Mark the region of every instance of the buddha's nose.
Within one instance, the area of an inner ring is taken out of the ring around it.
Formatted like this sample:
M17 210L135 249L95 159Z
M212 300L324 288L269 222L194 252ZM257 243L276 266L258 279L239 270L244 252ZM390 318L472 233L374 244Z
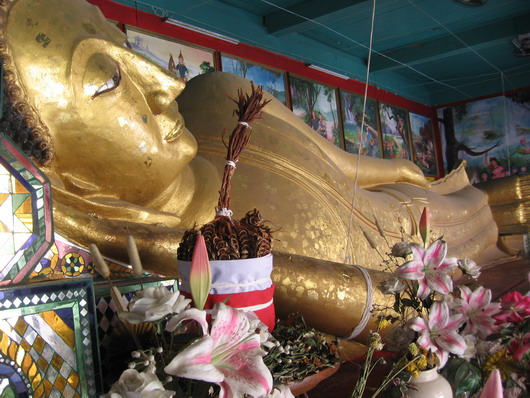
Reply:
M185 87L185 83L183 81L175 79L168 75L161 77L157 89L150 90L147 96L147 102L152 112L156 115L164 112L175 100Z

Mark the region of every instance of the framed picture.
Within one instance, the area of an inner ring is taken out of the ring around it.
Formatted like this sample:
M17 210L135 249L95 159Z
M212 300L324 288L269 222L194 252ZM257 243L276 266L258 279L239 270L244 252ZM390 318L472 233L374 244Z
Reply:
M343 140L338 113L336 89L332 87L323 85L296 77L290 76L290 89L293 113L305 122L314 130L331 142L343 149Z
M160 66L166 69L176 76L181 78L187 81L198 75L216 70L214 51L184 44L167 37L158 37L127 27L127 39L128 45L133 50L144 56Z
M265 67L260 65L254 64L242 59L229 57L221 54L221 67L222 71L232 73L246 78L263 87L263 89L271 94L277 99L288 106L288 101L286 89L286 77L284 72Z
M426 176L438 176L438 171L436 151L434 140L432 119L421 115L409 112L409 118L414 158L415 163L419 166Z
M341 110L344 129L345 149L347 152L366 155L374 157L382 157L381 146L381 137L378 120L378 114L377 103L375 100L367 98L364 117L364 130L361 134L364 98L353 93L341 90Z
M383 153L385 158L397 158L410 159L410 144L407 111L403 109L384 103L379 103L379 110L382 134L383 148Z
M446 141L459 144L445 148L444 153L450 169L461 160L466 160L467 164L466 170L472 183L484 182L515 175L528 175L530 170L530 104L530 90L470 102L439 110L440 119L443 124L443 130Z

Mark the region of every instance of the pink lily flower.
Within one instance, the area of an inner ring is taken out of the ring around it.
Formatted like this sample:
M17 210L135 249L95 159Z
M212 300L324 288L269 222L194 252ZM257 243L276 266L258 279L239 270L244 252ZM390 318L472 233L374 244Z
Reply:
M463 332L469 334L474 334L481 338L485 338L498 330L498 326L495 325L495 321L493 315L497 314L500 310L500 304L496 303L491 303L492 294L490 289L487 289L481 286L476 289L472 292L467 286L460 286L461 298L454 298L452 308L457 313L463 314L466 326Z
M400 266L395 272L398 277L405 279L418 281L418 289L417 294L419 298L426 299L432 290L445 295L453 291L453 281L449 274L458 264L457 258L445 258L447 253L447 244L443 241L439 239L434 242L426 249L417 244L413 243L410 246L414 258Z
M262 357L265 353L260 347L260 337L251 327L251 322L244 312L237 310L222 303L217 303L213 311L213 321L210 333L195 341L176 356L164 369L167 374L215 383L221 386L220 398L228 398L246 394L256 397L260 397L269 393L273 385L272 375L264 363Z
M464 338L458 334L458 329L464 320L462 314L450 316L449 308L446 302L437 302L432 303L430 311L428 322L419 317L414 318L409 321L409 327L417 332L421 333L417 341L418 345L437 354L440 362L440 368L444 367L447 361L449 352L461 356L464 354L466 349L466 344Z
M507 293L503 296L500 303L502 308L502 312L493 317L497 320L497 324L501 324L506 322L510 322L517 323L522 322L524 318L530 315L530 296L524 296L520 293L516 291Z

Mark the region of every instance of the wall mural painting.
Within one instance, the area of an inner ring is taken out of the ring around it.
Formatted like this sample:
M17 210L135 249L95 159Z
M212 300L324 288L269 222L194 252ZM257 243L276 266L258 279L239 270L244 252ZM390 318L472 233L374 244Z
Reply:
M437 160L435 147L432 121L430 118L414 113L409 113L409 118L412 142L414 153L414 161L421 169L426 176L438 176Z
M530 167L530 91L516 93L506 97L500 96L462 104L439 111L441 115L446 145L445 154L448 169L452 170L462 159L467 161L467 173L472 183L487 181L518 174L527 174Z
M284 104L288 106L285 79L285 74L282 72L267 68L238 59L228 57L223 55L221 58L221 67L224 72L227 72L242 76L252 81L256 84L262 86L265 91L267 91Z
M128 28L127 33L128 47L144 56L160 66L168 70L175 75L187 81L200 74L215 71L214 52L186 45L181 43L153 36Z
M343 146L338 114L337 100L335 88L323 85L313 82L297 78L290 76L290 88L293 113L329 141L342 148Z
M379 109L383 142L383 152L385 158L397 158L410 159L410 151L409 134L407 120L407 111L384 103L379 103Z
M377 102L372 99L367 99L366 104L364 123L364 131L361 135L361 129L364 97L341 90L342 110L342 115L345 139L345 148L347 152L366 155L374 157L382 157L381 148L381 143L377 112Z

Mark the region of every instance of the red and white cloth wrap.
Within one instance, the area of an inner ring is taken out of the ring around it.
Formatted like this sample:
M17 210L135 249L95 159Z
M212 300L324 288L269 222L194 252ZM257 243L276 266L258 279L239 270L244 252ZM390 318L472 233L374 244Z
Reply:
M275 311L273 302L274 286L271 279L273 264L273 256L270 254L264 257L239 260L222 260L210 261L212 283L209 296L205 305L205 309L211 309L217 303L221 302L244 311L253 311L262 322L268 326L271 332L275 326ZM177 265L181 281L180 290L185 296L191 298L191 293L189 281L191 262L178 260Z

